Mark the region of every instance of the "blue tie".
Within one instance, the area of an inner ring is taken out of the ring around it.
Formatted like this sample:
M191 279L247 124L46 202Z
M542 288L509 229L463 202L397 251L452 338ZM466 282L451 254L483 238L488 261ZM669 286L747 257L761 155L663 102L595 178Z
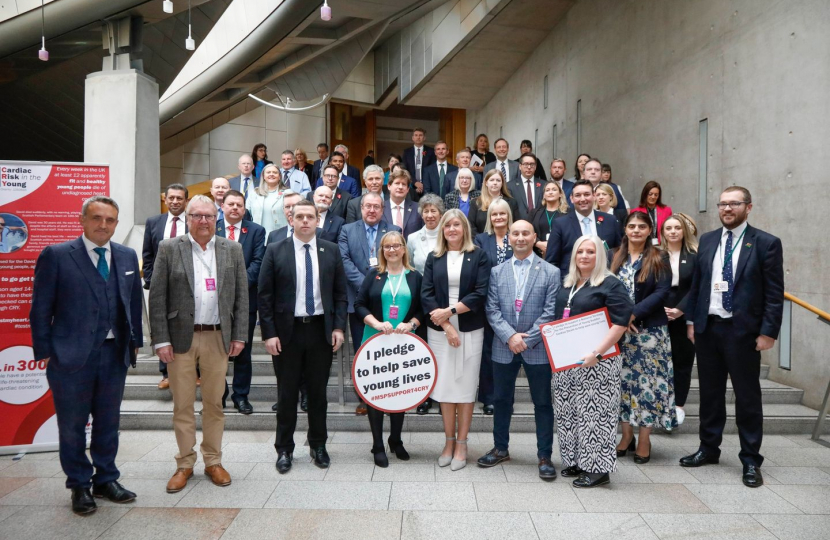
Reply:
M303 244L306 251L305 256L306 273L305 286L305 300L307 315L309 316L313 316L315 311L314 307L315 305L313 287L313 269L310 251L310 244Z
M97 266L97 270L103 279L107 281L110 273L105 256L106 253L106 249L102 247L97 247L93 249L99 256Z
M591 229L590 225L591 221L589 217L585 217L582 219L583 227L583 234L586 235L590 235L591 233Z
M247 200L248 192L249 178L246 177L244 180L243 189L243 195L246 200Z
M728 283L728 290L722 293L722 304L725 310L731 313L733 309L732 294L733 296L733 274L731 253L732 251L732 231L727 231L727 238L724 251L725 261L725 266L723 269L723 279Z
M376 227L369 227L367 230L367 240L369 248L370 253L374 252L375 239L376 235Z
M504 162L501 162L501 173L503 180L504 183L507 183L508 181L507 175Z

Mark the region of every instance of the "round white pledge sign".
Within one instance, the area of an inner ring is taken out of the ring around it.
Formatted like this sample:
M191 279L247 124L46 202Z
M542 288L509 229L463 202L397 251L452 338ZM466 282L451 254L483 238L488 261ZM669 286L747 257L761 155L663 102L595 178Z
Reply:
M375 408L385 412L402 412L415 407L426 400L434 387L438 374L434 355L426 342L414 334L377 334L366 340L356 353L353 364L352 377L356 391L361 398Z

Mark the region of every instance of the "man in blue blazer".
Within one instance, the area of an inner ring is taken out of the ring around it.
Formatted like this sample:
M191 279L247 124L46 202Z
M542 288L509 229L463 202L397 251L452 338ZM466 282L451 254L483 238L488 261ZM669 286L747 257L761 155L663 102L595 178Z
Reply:
M400 228L405 239L411 234L422 229L424 224L418 210L418 204L407 198L410 191L410 177L408 171L398 169L390 175L388 182L389 196L384 203L383 220Z
M318 237L333 243L337 243L343 225L345 225L345 221L342 217L330 212L330 208L332 201L332 190L326 186L319 186L314 193L314 203L318 212L318 224L317 229L318 233Z
M550 167L551 180L556 181L564 195L569 205L573 209L573 203L571 200L571 195L574 184L571 180L565 179L565 173L567 168L564 160L556 158L554 158Z
M376 267L381 239L388 231L396 231L401 232L399 228L382 220L383 210L382 198L377 193L368 193L363 196L361 205L362 219L343 226L338 241L340 253L342 258L347 280L349 324L353 345L356 349L361 342L364 330L364 323L356 314L354 308L354 302L365 277L371 267ZM356 412L360 414L366 414L367 410L365 404L361 403Z
M613 215L593 210L594 196L591 183L585 179L575 182L571 195L571 200L574 205L574 209L563 217L554 221L548 242L545 260L558 268L563 279L568 271L574 243L581 236L585 234L595 234L601 238L609 250L618 247L621 242L620 226Z
M34 360L46 361L46 374L53 397L59 432L59 455L62 468L67 477L65 486L72 491L72 510L79 515L96 511L93 495L121 503L132 501L137 497L117 481L120 474L115 462L117 452L120 409L128 367L135 364L137 351L143 344L142 319L142 288L137 257L133 250L110 241L118 223L118 204L110 197L94 196L84 202L80 218L84 234L75 240L46 247L39 256L35 268L30 320ZM87 457L85 428L90 415L94 418L90 452L92 464Z
M458 171L458 167L449 163L447 159L448 149L446 142L442 141L438 141L434 149L436 160L435 162L424 168L423 175L424 192L439 195L443 200L443 196L454 188L454 180L452 186L448 190L449 184L444 182L449 174Z
M234 366L232 401L236 410L243 414L251 414L253 409L248 399L252 375L251 357L253 337L257 319L257 287L262 260L265 252L265 229L256 223L243 218L245 210L245 198L240 191L230 190L225 195L223 205L224 219L216 224L216 235L238 242L242 246L248 280L249 298L248 338L240 354L231 358ZM229 391L226 383L224 401Z
M260 180L255 176L254 169L254 164L250 154L242 154L238 160L238 168L241 174L229 180L230 189L242 192L246 200L254 188L259 186Z
M403 161L404 167L410 174L413 186L411 198L417 202L425 190L423 181L424 177L424 170L436 161L436 154L434 150L424 144L426 132L423 128L417 127L413 130L412 139L413 145L405 149L403 155Z
M539 477L545 480L554 480L556 471L551 461L554 423L551 389L552 373L539 326L555 319L555 300L561 281L559 270L536 256L533 251L536 239L533 225L521 219L511 225L509 241L513 249L513 258L491 270L486 315L495 335L492 348L494 391L494 448L478 460L479 467L491 467L509 459L509 430L513 407L516 381L519 369L523 367L527 376L535 415Z
M446 175L444 183L444 193L445 195L455 189L456 179L459 170L466 168L470 168L470 164L472 155L470 151L465 148L456 153L456 162L458 165L456 169L451 171ZM483 178L482 173L475 172L470 169L474 176L475 184L475 189L481 191L483 184Z
M347 146L342 144L338 144L334 149L335 152L339 153L343 156L344 160L344 165L340 168L344 175L349 177L355 180L359 180L360 176L360 170L356 167L349 164L349 150ZM358 186L359 188L359 181Z
M337 187L345 191L349 192L352 198L358 198L361 193L360 183L358 179L349 176L343 173L345 162L344 155L338 152L334 152L330 158L330 163L325 169L321 178L316 183L315 188L324 184L324 177L328 176L331 180L333 174L337 177ZM330 169L335 169L336 173Z
M760 453L763 431L762 395L759 381L761 352L772 348L779 334L783 313L784 288L783 253L781 239L748 225L747 218L752 209L752 199L749 190L738 186L729 186L719 197L718 212L723 227L702 236L686 306L688 338L695 343L700 383L700 445L698 451L681 459L680 464L685 467L695 467L719 461L723 430L726 420L725 390L728 376L735 394L736 418L741 448L739 458L743 465L742 482L749 487L758 487L764 484L760 469L764 459Z

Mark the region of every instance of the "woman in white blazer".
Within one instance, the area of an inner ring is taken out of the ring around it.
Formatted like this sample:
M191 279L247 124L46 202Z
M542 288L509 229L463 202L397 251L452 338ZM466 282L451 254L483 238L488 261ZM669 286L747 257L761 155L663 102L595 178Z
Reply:
M428 255L433 252L437 241L438 231L438 225L445 211L443 200L437 195L428 193L421 197L418 207L418 211L425 224L423 228L409 235L407 245L410 255L410 262L422 275Z
M252 221L264 227L266 231L265 235L266 239L271 231L287 226L287 221L283 208L283 197L288 188L283 184L279 167L274 164L267 164L262 171L262 181L249 195L246 202L246 208L250 213Z

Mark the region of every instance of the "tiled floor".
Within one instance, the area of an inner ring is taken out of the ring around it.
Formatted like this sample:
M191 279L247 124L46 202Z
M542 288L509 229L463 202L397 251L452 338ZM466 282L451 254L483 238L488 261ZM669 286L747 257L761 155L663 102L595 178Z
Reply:
M651 463L640 466L623 457L610 485L590 490L577 490L563 477L547 484L537 477L533 434L514 434L510 461L490 469L477 468L473 461L491 447L489 434L470 434L470 465L455 473L434 463L444 439L441 433L404 433L404 441L413 458L403 463L390 454L390 468L382 469L373 466L369 432L333 432L327 445L333 462L328 471L314 468L298 434L294 468L288 475L279 475L274 467L273 433L226 431L223 463L234 479L231 487L218 488L205 479L201 462L185 491L167 495L164 484L175 468L173 455L176 451L172 431L124 431L118 459L124 485L138 493L137 502L122 506L100 501L98 512L86 518L73 515L56 453L0 457L0 540L142 538L175 540L285 538L312 539L524 539L610 538L663 539L830 539L830 448L811 442L807 436L770 435L764 442L766 486L753 491L741 485L737 435L725 436L721 465L686 470L677 465L677 459L697 448L694 435L654 436Z

